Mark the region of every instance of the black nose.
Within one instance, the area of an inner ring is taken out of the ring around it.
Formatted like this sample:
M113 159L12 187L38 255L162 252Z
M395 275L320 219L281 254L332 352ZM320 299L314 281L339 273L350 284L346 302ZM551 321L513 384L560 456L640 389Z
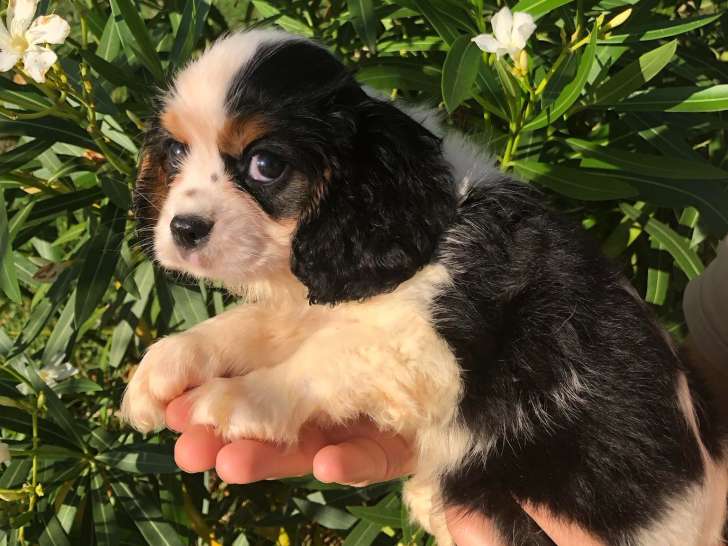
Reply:
M186 249L191 249L200 245L206 238L210 232L213 226L213 222L199 216L187 215L182 216L174 216L170 224L170 228L174 239L177 245Z

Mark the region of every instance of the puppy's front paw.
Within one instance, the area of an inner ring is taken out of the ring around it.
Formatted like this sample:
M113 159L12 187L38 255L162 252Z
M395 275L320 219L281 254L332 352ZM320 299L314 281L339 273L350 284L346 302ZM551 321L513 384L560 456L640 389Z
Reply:
M190 388L200 384L212 376L212 366L204 351L203 341L196 334L188 332L161 339L149 348L129 383L123 399L121 408L124 419L139 431L146 432L160 428L164 425L165 409L167 403Z
M306 413L291 395L285 395L285 378L277 383L268 379L266 371L255 371L245 376L229 378L214 378L195 389L191 395L191 423L204 424L215 428L220 436L227 440L246 438L285 443L295 443L302 423L306 418Z

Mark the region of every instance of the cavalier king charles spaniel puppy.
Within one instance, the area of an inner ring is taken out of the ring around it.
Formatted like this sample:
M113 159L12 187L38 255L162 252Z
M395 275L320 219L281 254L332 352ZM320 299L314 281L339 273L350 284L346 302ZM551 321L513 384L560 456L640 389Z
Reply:
M141 237L161 267L222 283L246 302L179 334L161 339L150 348L128 386L122 405L126 420L143 432L163 426L165 404L194 386L192 421L212 426L227 440L244 437L293 444L303 422L344 423L363 415L383 429L404 435L416 445L417 467L403 494L414 518L444 546L452 543L442 515L444 505L459 505L490 516L506 545L554 544L519 507L519 501L545 507L614 546L711 546L719 540L725 517L726 476L720 431L713 420L705 389L693 378L648 310L622 276L573 222L547 209L536 189L507 177L461 135L444 133L434 112L393 103L362 89L342 63L317 43L277 31L255 30L222 38L177 75L148 128L134 197Z

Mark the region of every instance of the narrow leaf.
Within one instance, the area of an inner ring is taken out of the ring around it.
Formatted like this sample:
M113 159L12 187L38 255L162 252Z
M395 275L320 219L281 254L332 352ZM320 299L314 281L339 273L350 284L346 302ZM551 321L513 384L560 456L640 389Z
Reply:
M131 0L110 0L112 11L116 17L117 27L122 44L126 48L134 53L160 84L164 81L164 71L139 10L132 4Z
M512 9L513 12L525 12L531 14L536 19L537 19L562 6L572 2L574 0L520 0Z
M98 546L118 546L120 540L119 531L116 520L115 510L111 503L106 491L107 487L104 480L100 474L94 474L92 481L92 511L96 541Z
M590 158L581 163L586 167L593 168L608 168L619 169L638 174L671 179L694 180L698 179L728 181L728 171L723 170L708 163L672 157L653 155L603 146L582 139L570 138L565 141L576 151L582 152L585 157Z
M686 33L707 25L719 19L724 13L720 13L713 15L705 15L685 20L665 21L657 23L649 23L629 28L620 28L620 33L612 35L601 41L601 43L620 43L632 41L644 41L662 39Z
M126 472L137 474L149 474L172 473L178 472L179 468L175 465L171 446L155 444L139 443L124 446L97 454L96 459Z
M633 186L615 176L592 171L580 170L528 160L521 160L514 162L515 169L526 178L569 197L587 201L601 201L617 199L623 199L636 196L637 192Z
M120 481L112 481L111 486L118 500L129 517L137 527L149 546L182 546L182 542L172 526L164 519L158 506L153 502L150 493L141 491L134 485Z
M651 218L643 225L644 229L655 241L661 245L671 254L682 271L686 274L689 279L697 278L704 270L704 265L700 258L694 250L690 248L689 241L675 232L671 227L653 218ZM620 206L621 210L636 222L641 222L641 212L637 209L623 202Z
M171 58L173 67L178 67L184 64L190 57L194 48L203 32L205 21L208 15L213 0L187 0L172 49Z
M625 100L611 104L616 110L629 111L689 112L714 112L728 110L728 83L705 88L689 87L679 87L655 89Z
M628 95L656 76L672 59L676 51L677 41L674 40L642 55L635 61L607 80L594 91L594 104L612 103Z
M0 158L0 174L4 174L14 170L23 166L35 159L52 145L54 142L36 139L10 150L3 152Z
M98 232L92 238L88 244L84 263L80 271L75 308L74 324L78 327L93 313L104 294L111 280L119 256L126 218L126 213L112 204L108 204L102 213Z
M443 67L442 78L442 95L446 106L449 112L453 112L462 102L471 96L481 60L481 55L478 47L469 36L459 36L452 44L448 53Z
M351 19L352 23L363 43L366 44L370 51L375 52L377 47L378 19L375 14L374 5L372 0L346 0L351 14Z

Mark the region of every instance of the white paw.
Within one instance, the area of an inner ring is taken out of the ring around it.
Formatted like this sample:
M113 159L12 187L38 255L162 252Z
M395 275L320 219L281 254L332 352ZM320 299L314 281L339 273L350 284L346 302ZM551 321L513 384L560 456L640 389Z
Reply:
M193 333L187 332L159 340L149 348L128 385L121 406L123 418L139 431L146 432L161 428L165 422L165 408L167 403L190 388L199 385L212 376L212 366L206 353L203 340Z
M220 436L227 440L246 438L285 443L296 443L301 424L305 421L308 414L295 400L293 396L286 394L285 381L276 383L267 379L266 371L255 371L245 376L228 378L213 378L195 389L191 395L191 423L204 424L215 428Z

